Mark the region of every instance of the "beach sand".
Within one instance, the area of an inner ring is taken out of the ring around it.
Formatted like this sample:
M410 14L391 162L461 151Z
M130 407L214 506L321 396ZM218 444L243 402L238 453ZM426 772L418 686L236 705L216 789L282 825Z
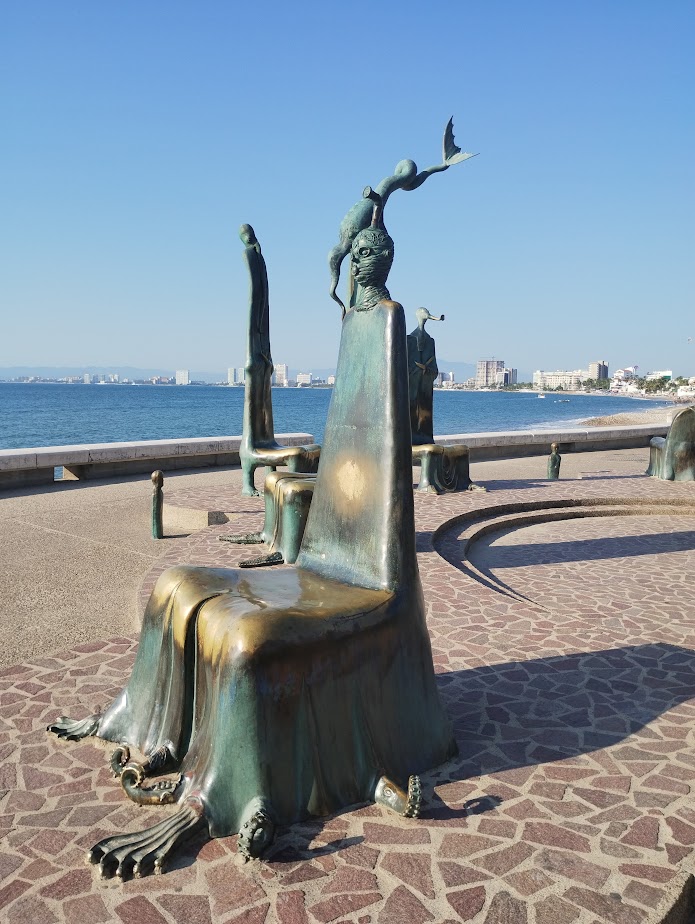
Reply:
M636 411L614 414L586 419L581 422L581 426L595 426L599 427L616 426L627 426L645 424L662 424L669 425L673 414L685 406L681 404L673 404L675 405L656 408L647 408L642 411Z

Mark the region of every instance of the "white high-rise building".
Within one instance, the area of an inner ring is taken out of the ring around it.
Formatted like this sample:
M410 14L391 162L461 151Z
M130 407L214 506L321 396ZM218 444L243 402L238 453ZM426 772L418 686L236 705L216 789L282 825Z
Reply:
M609 364L605 361L600 361L590 362L588 368L588 378L597 381L607 380L609 377L608 372Z
M227 385L234 385L236 382L236 371L234 367L229 367L227 373Z
M245 384L245 371L244 367L238 367L236 370L236 384Z
M298 373L296 381L297 381L297 386L311 386L313 379L313 375L310 373Z
M542 370L536 370L533 375L533 388L540 390L549 390L560 388L567 390L578 390L581 386L585 374L582 370L566 371L558 370L551 372L546 372Z
M83 383L86 384L91 384L92 382L92 378L91 374L87 373L86 372L83 376Z
M188 368L182 370L176 370L175 375L175 381L176 385L190 385L190 377Z
M505 364L503 360L489 359L491 360L481 360L477 361L475 382L476 388L483 388L498 385L498 374L504 372Z
M287 387L289 380L289 368L287 364L278 364L274 366L273 384L278 386Z

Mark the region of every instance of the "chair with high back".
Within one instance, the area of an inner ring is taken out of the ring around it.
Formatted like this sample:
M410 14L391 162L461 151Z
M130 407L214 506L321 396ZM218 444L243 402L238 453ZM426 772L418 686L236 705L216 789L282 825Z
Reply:
M695 480L695 407L687 407L675 412L666 437L654 437L650 442L650 461L646 474L663 480L690 481Z
M132 761L126 746L117 750L111 762L127 794L139 803L177 802L177 812L146 831L107 838L91 849L90 858L107 874L141 874L160 867L177 844L205 826L213 837L239 833L239 849L244 856L259 856L273 839L275 826L327 814L356 803L376 800L406 815L417 815L420 803L419 774L455 754L456 746L438 696L416 557L404 312L384 286L394 250L376 208L372 227L357 234L352 251L355 278L362 287L363 301L346 315L319 471L301 548L295 568L253 571L181 566L162 574L148 603L136 660L128 685L104 714L80 723L61 718L50 728L63 737L76 738L89 734L138 748L146 760ZM180 773L176 780L151 781L148 777L172 768Z
M253 228L246 223L240 227L240 238L245 245L244 258L249 274L249 313L245 370L245 390L240 457L243 476L242 495L259 495L254 483L255 468L264 466L272 472L277 466L286 465L292 472L316 472L320 455L320 445L282 447L275 439L274 430L271 387L273 370L270 346L269 325L269 294L266 264Z

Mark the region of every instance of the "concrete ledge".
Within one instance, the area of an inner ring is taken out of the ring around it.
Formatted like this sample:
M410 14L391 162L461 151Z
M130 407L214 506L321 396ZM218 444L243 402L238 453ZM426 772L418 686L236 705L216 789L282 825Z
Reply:
M202 438L141 441L59 446L0 450L0 488L54 482L54 468L63 466L66 480L93 479L150 472L156 469L169 470L238 465L241 436L228 436L216 438ZM314 442L314 435L306 433L277 434L278 443L287 446L306 445Z
M668 431L668 425L641 424L632 426L573 428L558 430L512 431L474 433L440 436L435 437L436 442L445 445L460 443L469 447L471 461L484 461L549 454L551 442L558 442L561 453L600 451L614 449L648 448L652 436L665 436Z

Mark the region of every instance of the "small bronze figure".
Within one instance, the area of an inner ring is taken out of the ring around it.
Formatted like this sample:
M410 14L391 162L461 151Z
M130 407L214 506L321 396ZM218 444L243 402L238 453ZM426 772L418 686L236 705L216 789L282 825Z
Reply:
M559 480L561 460L558 443L554 442L551 445L551 453L548 459L547 468L547 476L548 480Z
M150 477L153 485L152 502L152 536L155 540L164 538L163 527L163 473L159 470L155 470Z

